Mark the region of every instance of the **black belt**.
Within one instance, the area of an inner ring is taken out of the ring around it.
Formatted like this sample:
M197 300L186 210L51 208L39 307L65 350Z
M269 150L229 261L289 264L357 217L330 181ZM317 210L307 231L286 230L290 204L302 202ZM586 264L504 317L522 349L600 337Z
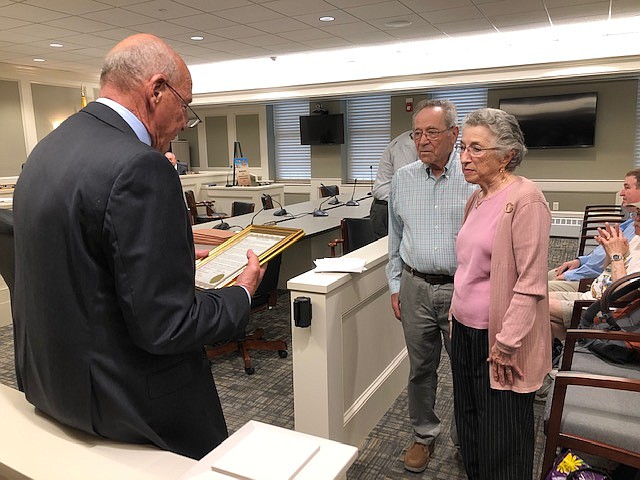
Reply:
M381 200L374 198L374 203L377 204L388 206L388 201L385 200Z
M404 265L404 269L413 275L424 280L428 283L437 285L448 284L453 283L454 277L449 275L433 274L428 274L420 272L416 270L405 264Z

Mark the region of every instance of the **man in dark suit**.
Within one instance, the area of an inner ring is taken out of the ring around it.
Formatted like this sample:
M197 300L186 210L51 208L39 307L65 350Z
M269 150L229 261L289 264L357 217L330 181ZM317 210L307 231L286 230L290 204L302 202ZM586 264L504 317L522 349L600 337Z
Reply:
M176 134L187 126L192 81L184 61L158 37L140 34L121 41L107 56L102 70L100 98L66 120L34 148L17 183L14 196L16 271L14 315L17 364L26 398L40 410L66 424L94 434L124 442L147 443L194 458L201 458L227 437L227 429L203 345L241 336L249 318L250 300L264 273L252 251L247 252L248 264L233 287L210 291L194 290L194 242L177 172L163 154Z

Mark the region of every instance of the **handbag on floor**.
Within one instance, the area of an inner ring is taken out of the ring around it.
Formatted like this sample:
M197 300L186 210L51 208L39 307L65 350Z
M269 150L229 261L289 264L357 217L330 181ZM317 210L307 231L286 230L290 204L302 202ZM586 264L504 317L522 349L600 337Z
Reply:
M606 471L591 467L578 456L570 450L562 450L555 460L552 468L545 478L545 480L612 480L612 478Z

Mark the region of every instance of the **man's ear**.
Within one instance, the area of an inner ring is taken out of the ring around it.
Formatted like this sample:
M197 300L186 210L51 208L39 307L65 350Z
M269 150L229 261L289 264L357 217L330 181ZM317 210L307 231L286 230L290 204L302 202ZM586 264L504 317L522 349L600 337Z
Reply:
M148 83L148 97L149 103L153 105L157 105L160 101L167 91L166 83L166 78L161 74L157 74L152 76Z

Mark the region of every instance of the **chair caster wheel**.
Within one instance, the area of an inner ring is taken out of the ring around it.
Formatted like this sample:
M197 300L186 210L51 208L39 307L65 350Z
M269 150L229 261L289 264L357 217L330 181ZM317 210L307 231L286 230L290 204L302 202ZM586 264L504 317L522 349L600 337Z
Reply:
M245 368L245 371L247 375L251 375L254 374L255 370L255 368L253 367L248 367L250 368Z
M288 356L288 352L285 350L279 350L278 353L281 359L282 358L286 358Z

